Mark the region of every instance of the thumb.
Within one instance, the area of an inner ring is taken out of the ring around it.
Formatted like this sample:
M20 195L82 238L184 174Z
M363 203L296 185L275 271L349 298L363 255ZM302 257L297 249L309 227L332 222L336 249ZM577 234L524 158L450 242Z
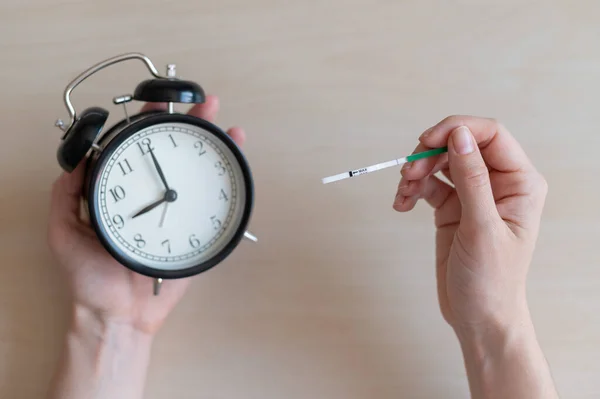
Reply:
M450 172L462 207L462 218L466 221L470 221L479 224L490 220L498 215L491 187L489 172L476 142L470 130L465 125L455 129L449 137L448 148L449 157L448 159Z

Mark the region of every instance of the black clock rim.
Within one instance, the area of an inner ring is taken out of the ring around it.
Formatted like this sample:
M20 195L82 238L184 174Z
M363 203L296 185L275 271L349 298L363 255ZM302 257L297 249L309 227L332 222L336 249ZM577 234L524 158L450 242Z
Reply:
M247 160L233 139L220 128L207 120L186 114L172 113L154 113L150 115L134 121L130 124L125 126L107 145L99 155L90 172L90 183L88 187L88 209L92 226L104 248L122 265L135 272L152 278L171 279L177 279L189 277L203 273L213 268L222 262L230 255L243 239L252 214L254 203L254 184L251 169ZM96 195L100 181L100 172L108 161L114 150L130 137L139 131L152 125L177 121L197 126L211 133L221 140L230 149L240 166L243 176L246 196L243 213L238 227L230 241L218 252L213 256L205 261L185 269L173 270L162 270L146 266L126 255L125 252L113 245L106 230L99 221L100 210Z

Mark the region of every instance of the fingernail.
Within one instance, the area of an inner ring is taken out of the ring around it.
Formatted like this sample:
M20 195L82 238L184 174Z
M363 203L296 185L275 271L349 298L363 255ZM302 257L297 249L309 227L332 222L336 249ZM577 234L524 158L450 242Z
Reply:
M433 127L431 127L425 131L420 137L421 139L426 138L430 134L433 129Z
M399 193L397 193L395 197L393 207L394 205L394 207L402 204L403 200L403 196Z
M458 153L462 155L466 155L472 153L474 150L474 142L471 133L467 127L461 126L455 130L453 137L454 150Z
M413 162L407 162L409 163L405 163L402 168L402 171L406 171L412 167Z

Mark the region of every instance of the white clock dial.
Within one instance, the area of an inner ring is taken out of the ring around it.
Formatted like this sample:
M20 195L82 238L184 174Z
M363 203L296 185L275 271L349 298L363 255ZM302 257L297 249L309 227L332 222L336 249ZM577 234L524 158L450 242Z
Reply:
M212 257L226 246L238 229L244 213L246 194L243 174L240 166L232 152L223 142L210 133L197 126L184 123L162 123L143 129L129 137L113 152L100 173L99 187L96 191L99 211L98 220L108 234L108 238L120 252L145 266L165 270L177 270L195 266ZM151 155L154 154L170 190L167 201L162 202L167 191ZM138 216L134 215L153 204L157 206Z

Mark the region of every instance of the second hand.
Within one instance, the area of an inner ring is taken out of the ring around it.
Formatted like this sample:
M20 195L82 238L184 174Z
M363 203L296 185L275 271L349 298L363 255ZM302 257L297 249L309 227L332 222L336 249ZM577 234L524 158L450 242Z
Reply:
M159 224L159 228L162 228L163 226L169 203L167 202L164 207L163 210Z

